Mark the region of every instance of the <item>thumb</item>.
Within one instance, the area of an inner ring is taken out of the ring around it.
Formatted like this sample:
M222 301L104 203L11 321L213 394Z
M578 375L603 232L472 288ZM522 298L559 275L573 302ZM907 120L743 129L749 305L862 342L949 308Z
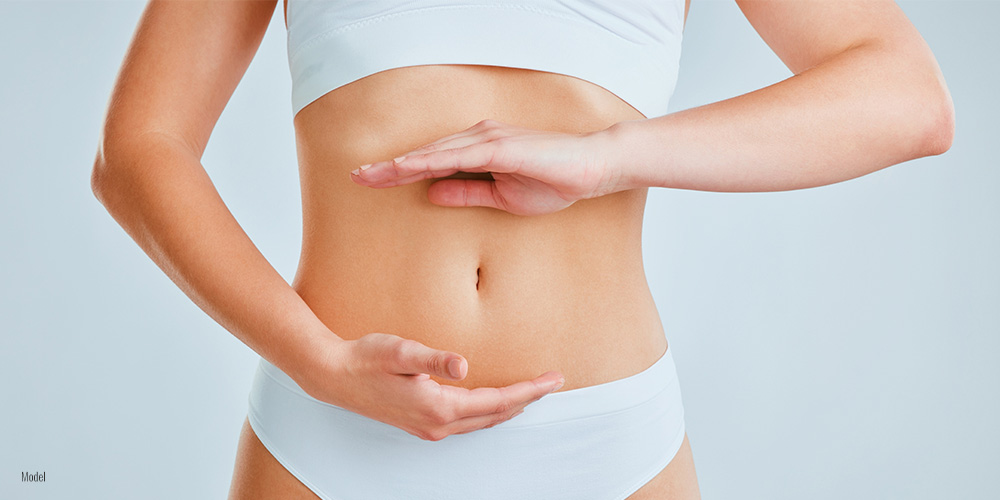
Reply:
M428 201L434 204L446 207L486 207L500 209L506 209L505 205L499 197L499 193L495 188L495 181L491 180L457 179L445 179L432 183L427 190Z
M400 347L401 366L405 374L426 373L436 376L459 380L464 379L467 373L467 363L464 358L456 353L434 349L418 342L404 342Z

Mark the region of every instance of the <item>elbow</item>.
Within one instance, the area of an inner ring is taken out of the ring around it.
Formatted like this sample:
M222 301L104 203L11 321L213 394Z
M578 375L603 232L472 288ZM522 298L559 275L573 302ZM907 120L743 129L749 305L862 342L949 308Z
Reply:
M907 49L901 49L886 60L886 66L891 67L894 74L888 99L894 109L891 113L893 126L898 131L896 152L903 161L943 154L951 149L955 133L955 110L953 101L939 66L925 45L919 44L922 49L913 54Z
M123 182L123 173L127 174L128 168L123 166L134 162L130 160L136 153L150 148L150 143L142 141L141 135L135 134L125 134L117 132L123 126L116 126L106 125L98 142L90 177L90 187L93 194L101 204L110 210L111 195Z
M101 199L101 187L103 171L102 166L99 161L95 161L95 162L90 175L90 184L91 190L95 197L99 200Z
M125 137L113 141L102 138L98 145L90 176L90 187L93 194L110 212L115 194L131 187L129 179L131 177L129 165L135 163L134 159L136 154L141 151L147 150L152 146L147 142L141 142Z
M93 165L90 177L90 187L92 192L97 199L103 203L102 196L102 187L104 176L104 169L99 158L98 158Z
M907 117L916 143L911 151L918 157L941 155L951 148L955 132L955 110L951 95L936 62L932 60L921 72L911 72L908 79L910 88L917 91L910 95L911 103L905 106L910 110Z
M122 159L120 154L108 155L104 147L100 147L94 160L90 176L90 188L96 199L111 213L118 207L120 195L124 192L134 187L129 179L127 168L122 168Z
M925 123L922 138L921 149L924 156L940 155L946 152L951 148L955 132L955 112L953 102L947 88L942 85L941 90L930 100L935 104L929 107L928 116L922 121Z
M90 177L90 187L93 194L101 204L107 206L106 199L106 194L108 182L108 166L106 161L104 161L103 156L99 151L93 165Z
M106 127L102 132L94 159L90 177L90 187L93 194L99 202L106 206L105 194L108 182L109 164L107 157L109 142L107 139L108 132Z

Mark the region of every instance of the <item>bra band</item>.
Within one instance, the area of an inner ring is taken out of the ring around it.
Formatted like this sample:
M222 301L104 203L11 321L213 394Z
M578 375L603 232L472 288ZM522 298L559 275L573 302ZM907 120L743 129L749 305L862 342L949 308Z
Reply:
M288 7L288 59L292 82L293 115L326 93L371 74L399 67L434 64L469 64L514 67L574 76L605 88L649 118L664 115L676 83L680 54L685 0L639 1L620 0L603 2L535 0L512 3L419 1L399 2L290 0Z

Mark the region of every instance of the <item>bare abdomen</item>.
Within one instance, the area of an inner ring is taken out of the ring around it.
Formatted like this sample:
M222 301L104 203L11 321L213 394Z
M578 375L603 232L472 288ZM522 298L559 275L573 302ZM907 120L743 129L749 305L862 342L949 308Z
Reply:
M462 387L500 386L535 377L548 370L560 370L566 378L565 390L606 382L638 373L658 359L666 347L661 324L642 269L641 228L646 189L638 189L578 202L563 211L541 216L520 216L485 207L440 207L427 202L426 191L432 180L377 190L351 182L349 171L365 163L390 159L418 146L465 129L486 118L537 129L577 133L602 129L618 121L640 119L642 115L605 89L573 77L534 71L486 66L451 65L398 68L370 76L333 91L303 109L295 118L304 212L302 256L293 286L330 329L347 340L373 332L390 333L464 355L470 364L467 378L460 382L437 380Z

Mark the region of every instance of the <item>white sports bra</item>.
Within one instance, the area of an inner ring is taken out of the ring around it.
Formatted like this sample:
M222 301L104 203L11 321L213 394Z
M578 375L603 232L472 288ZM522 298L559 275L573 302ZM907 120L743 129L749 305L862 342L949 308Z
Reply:
M469 64L514 67L564 74L586 80L612 92L648 118L665 115L677 78L686 0L459 0L289 0L287 7L287 46L292 85L293 115L318 98L339 87L369 75L392 68L432 64Z

